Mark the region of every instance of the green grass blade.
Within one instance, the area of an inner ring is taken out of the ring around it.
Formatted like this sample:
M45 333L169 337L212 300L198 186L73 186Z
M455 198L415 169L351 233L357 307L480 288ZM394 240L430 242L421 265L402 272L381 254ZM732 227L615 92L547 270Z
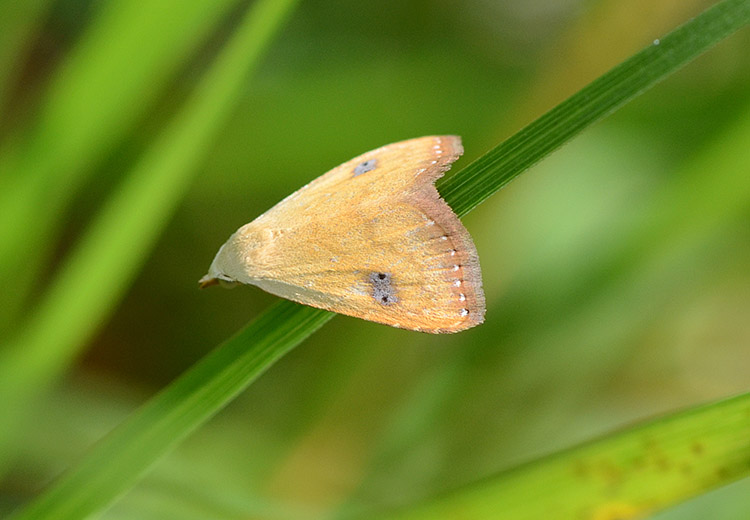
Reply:
M176 444L225 404L287 352L306 338L331 318L333 314L313 308L296 305L288 301L279 301L235 336L208 355L99 443L84 461L33 504L14 518L21 519L81 519L104 508L115 498L132 485L143 472L168 449Z
M439 184L440 192L459 215L464 215L524 171L583 130L612 112L687 63L712 46L750 22L750 0L725 0L717 4L608 72L501 144L482 156L455 175L447 178Z
M499 518L527 519L554 518L561 520L641 518L712 488L750 475L750 393L735 398L672 415L542 459L484 480L459 491L386 517L405 520L448 518L494 519Z
M262 369L254 365L247 367L237 353L222 354L225 349L237 349L235 338L185 374L93 449L83 461L32 504L19 518L67 518L60 514L65 511L94 512L110 502L180 439L210 417L230 398L254 380ZM666 76L746 23L750 14L750 3L745 0L725 0L663 39L658 47L651 47L627 61L563 104L565 111L557 108L510 139L514 146L501 145L442 184L442 192L459 214L465 214L522 171L581 130ZM330 314L282 302L249 326L255 331L242 346L250 357L257 350L263 350L270 364L330 318ZM282 342L269 344L267 335L275 336L293 328L296 333ZM112 457L121 452L134 456L114 465ZM219 393L210 400L203 400L203 386ZM524 150L532 159L521 156L519 150ZM309 321L298 323L302 315ZM138 454L139 449L147 451L147 455Z
M35 118L27 128L10 136L0 146L0 228L0 283L9 295L7 304L0 307L0 330L7 327L24 300L55 242L54 237L69 203L93 171L93 166L146 114L180 66L206 37L236 0L217 0L143 2L136 0L117 0L102 3L90 27L53 77Z
M0 353L0 417L0 460L8 454L8 442L30 400L63 371L114 306L141 265L186 189L196 170L196 165L208 150L214 137L239 97L248 75L295 1L266 0L256 4L185 107L128 176L126 181L103 209L68 259L41 302L19 333Z

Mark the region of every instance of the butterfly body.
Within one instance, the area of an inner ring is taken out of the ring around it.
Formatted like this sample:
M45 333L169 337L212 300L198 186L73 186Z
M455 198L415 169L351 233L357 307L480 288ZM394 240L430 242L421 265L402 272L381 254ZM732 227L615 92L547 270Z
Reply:
M434 333L459 331L481 323L484 315L484 301L477 253L468 233L447 204L439 196L434 183L462 153L460 138L452 136L430 136L384 146L342 164L295 192L252 222L238 229L219 251L201 285L210 285L218 280L255 285L273 294L305 304L398 327Z

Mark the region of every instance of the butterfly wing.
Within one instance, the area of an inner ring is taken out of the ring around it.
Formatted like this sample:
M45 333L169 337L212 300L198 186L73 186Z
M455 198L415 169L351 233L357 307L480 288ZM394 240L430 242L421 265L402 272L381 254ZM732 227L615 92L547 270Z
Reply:
M240 261L224 262L222 275L241 282L254 284L272 293L305 304L397 327L436 333L460 331L483 322L485 308L478 257L470 236L451 209L439 196L433 184L462 153L460 138L452 136L430 136L392 144L367 153L337 167L288 197L256 220L240 229L222 249L226 256Z

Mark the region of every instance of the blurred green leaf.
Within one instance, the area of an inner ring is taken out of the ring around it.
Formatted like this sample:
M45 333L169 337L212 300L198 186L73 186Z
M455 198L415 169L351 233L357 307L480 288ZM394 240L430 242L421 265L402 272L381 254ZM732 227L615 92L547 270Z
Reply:
M467 488L388 516L379 514L378 518L419 519L452 518L493 519L498 518L528 519L553 518L563 520L604 520L640 518L713 488L747 476L750 470L750 393L735 398L672 415L542 459L484 480Z
M0 284L12 295L0 309L0 331L9 326L55 243L54 236L73 197L89 178L95 164L145 115L178 68L204 39L236 0L217 0L141 2L136 0L117 0L101 4L90 28L57 71L46 91L46 95L29 127L8 137L0 147L0 250Z
M87 458L21 514L22 518L65 518L65 514L91 513L108 504L174 444L212 415L234 395L253 381L265 367L254 356L251 364L245 365L247 358L240 356L239 340L233 339L182 376L162 394L153 400L90 452ZM441 185L446 199L461 216L538 160L587 126L598 120L745 24L750 16L750 3L743 0L725 0L604 76L510 140L510 144L501 145ZM268 366L331 317L326 313L282 301L249 326L254 332L252 340L243 331L241 347L251 352L262 349ZM119 453L131 454L122 464L112 464L112 457ZM203 400L203 386L217 392L210 400ZM283 341L268 340L278 334L285 335ZM307 320L295 328L301 319ZM138 453L142 446L146 454ZM293 329L294 335L285 334Z
M0 459L9 456L7 442L27 408L29 400L40 392L64 370L115 305L141 265L182 197L207 150L241 93L249 73L256 67L262 53L294 4L294 0L285 2L261 2L249 12L248 17L184 107L126 178L124 183L102 209L77 248L71 253L39 305L18 333L0 353L0 414L4 419L0 424Z

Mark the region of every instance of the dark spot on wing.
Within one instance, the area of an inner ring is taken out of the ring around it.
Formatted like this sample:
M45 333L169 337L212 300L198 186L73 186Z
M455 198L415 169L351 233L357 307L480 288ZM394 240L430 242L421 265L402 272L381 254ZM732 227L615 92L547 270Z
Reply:
M373 170L377 167L377 159L371 159L361 163L355 167L353 171L355 176L363 174Z
M399 302L397 297L396 297L394 288L391 282L391 276L389 273L375 272L370 274L370 282L373 289L372 296L377 302L383 305L388 305Z

